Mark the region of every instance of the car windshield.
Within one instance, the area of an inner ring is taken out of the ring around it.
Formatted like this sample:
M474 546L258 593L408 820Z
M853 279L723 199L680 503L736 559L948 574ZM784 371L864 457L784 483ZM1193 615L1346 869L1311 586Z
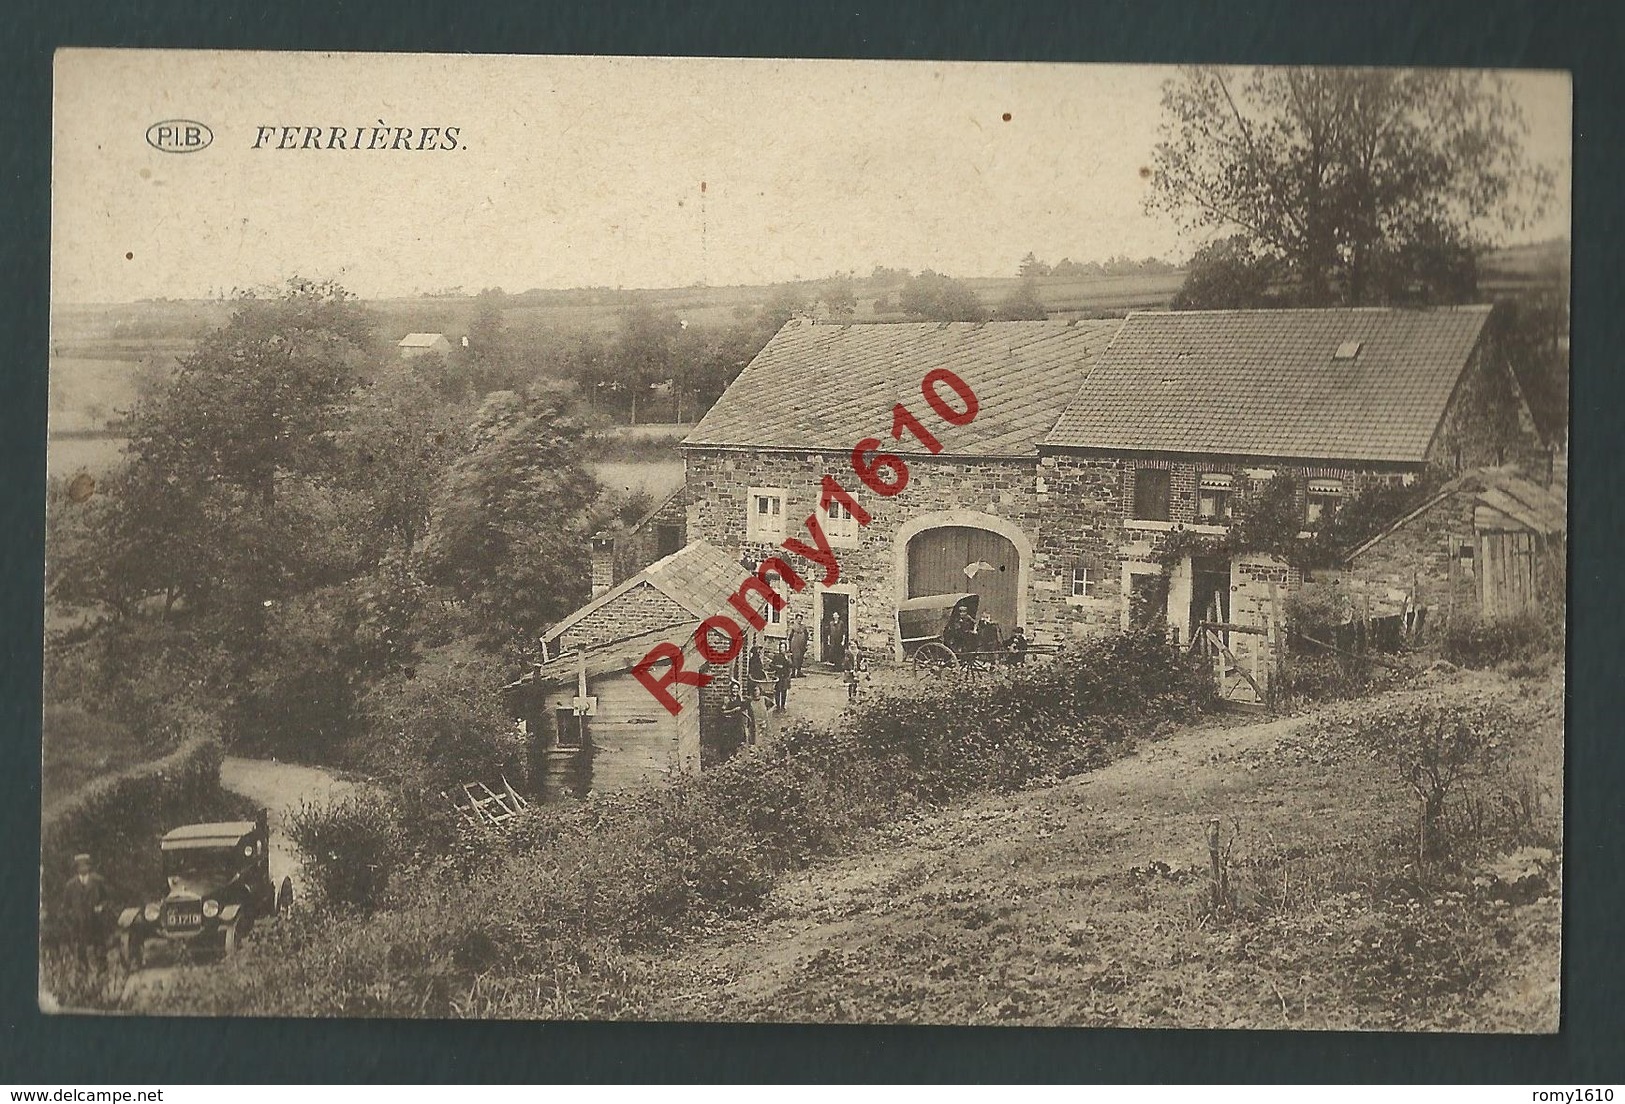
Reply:
M223 883L235 877L240 869L241 858L236 849L191 849L166 852L164 856L165 875L182 877L191 880L203 880Z

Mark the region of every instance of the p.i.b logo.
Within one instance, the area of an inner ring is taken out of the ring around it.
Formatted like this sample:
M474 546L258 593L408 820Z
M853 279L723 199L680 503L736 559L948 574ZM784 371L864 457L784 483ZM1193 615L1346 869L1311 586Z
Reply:
M154 123L146 130L146 140L153 148L166 153L190 153L199 151L209 146L213 140L212 130L202 122L183 119L171 119Z

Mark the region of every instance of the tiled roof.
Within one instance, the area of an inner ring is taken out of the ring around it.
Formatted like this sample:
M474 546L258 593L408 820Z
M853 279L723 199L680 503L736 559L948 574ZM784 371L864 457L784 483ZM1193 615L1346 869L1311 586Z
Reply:
M864 437L881 437L896 452L922 452L910 436L895 445L889 441L892 405L903 401L943 443L945 456L1029 456L1081 385L1092 359L1120 325L1118 321L852 324L814 324L798 320L787 323L740 375L684 441L684 445L848 450ZM921 380L937 366L954 370L971 388L979 400L979 416L965 427L951 427L933 415L921 397Z
M1135 313L1128 317L1044 442L1046 446L1379 461L1423 461L1458 379L1488 317L1488 306L1428 310L1386 309L1267 310ZM1354 356L1338 359L1337 350L1358 343Z
M634 588L646 585L654 587L694 617L703 619L723 611L747 573L742 565L709 543L697 540L649 566L588 603L549 629L542 639L552 641L591 613L607 605ZM687 619L674 617L674 622Z

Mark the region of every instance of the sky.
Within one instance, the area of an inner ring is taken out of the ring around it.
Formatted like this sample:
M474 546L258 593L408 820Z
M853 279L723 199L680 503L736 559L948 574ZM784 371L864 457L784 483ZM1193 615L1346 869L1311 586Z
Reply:
M1030 249L1043 259L1102 260L1118 254L1184 259L1196 244L1141 208L1168 67L1035 64L68 50L57 54L53 164L52 301L57 303L205 297L300 276L335 278L366 299L459 288L659 287L769 283L889 265L966 276L1010 275ZM1565 74L1514 73L1508 79L1531 124L1528 152L1558 172L1559 202L1518 241L1569 233L1570 92ZM214 141L195 153L162 152L148 143L149 126L173 118L206 123ZM386 146L407 126L413 144L443 146L447 128L457 127L457 149L351 149L354 133L382 127ZM312 126L321 145L344 127L345 149L306 148Z

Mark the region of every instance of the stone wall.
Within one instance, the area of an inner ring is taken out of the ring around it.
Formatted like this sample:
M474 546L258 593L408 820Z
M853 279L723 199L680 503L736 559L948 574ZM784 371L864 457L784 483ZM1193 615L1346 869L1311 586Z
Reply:
M1375 469L1287 463L1242 457L1144 456L1129 457L1071 452L1045 456L1038 467L1045 489L1041 496L1041 540L1035 560L1036 621L1050 625L1061 639L1076 639L1121 629L1125 614L1125 575L1162 572L1158 559L1176 527L1217 536L1225 530L1198 521L1198 487L1202 474L1220 473L1232 475L1231 510L1238 517L1277 474L1291 475L1297 485L1297 510L1304 512L1309 479L1339 479L1350 498L1371 485L1404 479L1406 472L1398 467ZM1163 523L1133 520L1134 471L1140 467L1170 469L1169 521ZM1086 571L1082 595L1073 594L1074 568ZM1170 605L1188 600L1177 586L1170 590Z
M1452 607L1452 577L1454 610L1464 613L1477 608L1476 554L1463 559L1459 550L1462 543L1472 548L1475 542L1473 522L1474 496L1470 492L1444 495L1351 560L1341 576L1350 599L1359 605L1355 613L1363 613L1367 601L1374 617L1402 612L1408 594L1415 603L1429 608L1427 629L1442 630L1447 613ZM1454 573L1451 568L1452 546L1456 548Z
M635 525L615 534L613 577L617 583L638 573L646 567L688 543L686 524L687 514L685 496L680 488ZM676 526L677 538L675 545L662 551L659 542L661 531L664 526Z
M640 583L592 612L565 631L560 638L562 650L589 649L612 641L626 639L682 622L694 620L693 616L680 605L647 583Z
M899 494L885 499L868 490L852 473L846 453L744 451L686 448L689 540L706 540L729 554L758 560L780 554L806 579L805 589L790 596L785 621L799 614L815 625L814 594L823 577L818 566L782 552L777 542L746 542L747 498L751 487L781 488L786 492L784 537L798 536L811 543L803 520L817 509L823 475L832 474L871 515L871 524L858 528L856 542L832 542L842 573L834 587L853 586L855 635L861 646L878 656L894 654L895 635L894 612L907 584L897 537L906 524L976 525L1005 531L1019 550L1037 548L1040 500L1035 488L1036 460L908 457L910 480ZM1033 620L1032 570L1027 571L1026 599L1028 635L1042 640L1047 628Z

